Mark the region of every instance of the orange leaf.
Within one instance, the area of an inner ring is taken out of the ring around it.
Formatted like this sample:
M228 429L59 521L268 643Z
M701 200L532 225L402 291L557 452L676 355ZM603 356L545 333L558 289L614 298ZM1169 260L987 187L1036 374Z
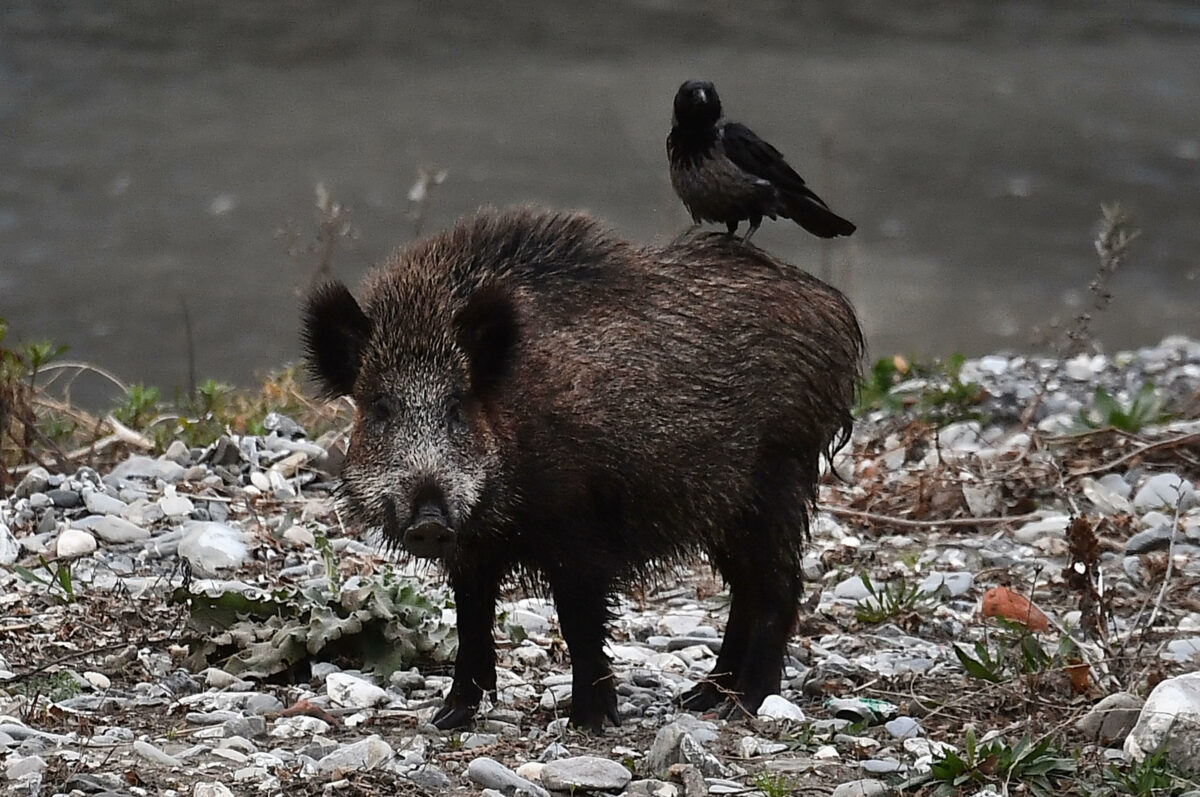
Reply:
M998 616L1023 624L1029 629L1035 631L1044 631L1048 629L1048 620L1045 614L1023 596L1004 586L989 589L983 598L982 612L984 616Z
M1068 664L1065 669L1070 679L1073 693L1078 695L1088 693L1089 687L1090 665L1077 659L1070 659Z

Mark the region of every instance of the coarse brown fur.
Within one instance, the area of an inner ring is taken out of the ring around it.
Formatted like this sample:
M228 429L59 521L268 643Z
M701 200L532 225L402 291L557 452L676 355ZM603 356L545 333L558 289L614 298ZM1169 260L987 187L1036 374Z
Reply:
M353 394L359 410L344 476L343 504L358 523L383 529L393 544L429 545L443 561L458 602L460 643L454 686L435 722L445 727L467 722L484 691L496 687L491 628L500 581L516 572L542 579L556 600L574 671L572 722L594 728L616 715L611 675L602 649L611 596L627 584L704 552L732 587L731 615L714 682L691 693L685 706L708 708L730 690L751 713L766 695L778 690L781 662L800 592L800 564L822 456L846 440L862 345L860 329L846 297L810 275L722 234L691 234L660 248L637 248L615 238L585 215L484 210L451 229L399 252L365 281L361 310L342 285L323 286L309 299L305 327L311 367L328 392ZM407 536L416 526L438 530L433 538Z

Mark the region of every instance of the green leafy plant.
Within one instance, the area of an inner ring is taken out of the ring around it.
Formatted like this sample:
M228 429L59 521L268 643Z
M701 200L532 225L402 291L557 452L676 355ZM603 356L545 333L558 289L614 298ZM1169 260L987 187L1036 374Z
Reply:
M768 797L786 797L794 792L800 785L797 779L785 773L773 772L764 770L756 775L752 782L754 787Z
M1182 793L1186 788L1196 786L1171 765L1167 757L1167 753L1164 749L1137 762L1131 762L1125 765L1110 764L1104 773L1104 786L1099 790L1102 794L1121 795L1133 795L1137 797L1158 797L1162 795L1173 795Z
M454 628L442 622L441 607L416 590L410 581L393 578L389 571L379 578L344 584L336 591L330 584L302 589L281 589L256 599L239 592L226 592L214 596L178 588L171 600L189 605L190 654L188 664L195 667L216 666L246 678L300 677L314 661L333 661L386 675L420 661L442 663L451 661L458 643Z
M859 386L857 410L859 414L878 409L893 411L901 409L904 403L902 398L892 393L892 389L910 372L907 362L899 356L879 358L873 365L867 377Z
M23 680L19 680L6 685L4 689L14 696L22 696L33 699L39 696L43 696L54 702L66 700L81 694L83 687L68 670L59 670L54 672L37 674Z
M1086 428L1097 429L1111 428L1130 433L1136 433L1146 426L1164 421L1168 418L1163 412L1163 400L1152 383L1144 383L1128 406L1123 405L1111 394L1102 387L1096 387L1093 396L1093 406L1091 410L1080 409L1080 421Z
M161 394L157 387L149 386L139 383L135 383L128 386L124 402L113 410L114 417L123 424L129 427L137 429L142 427L159 415Z
M977 383L961 379L966 358L961 354L954 354L944 359L927 364L911 363L899 356L881 358L874 363L867 377L859 386L858 413L874 410L897 411L907 408L921 418L933 423L945 423L967 419L984 420L978 406L984 396L984 389ZM922 383L904 384L912 379L922 379Z
M911 583L906 579L900 578L889 581L879 588L874 585L867 573L863 572L860 576L869 595L858 602L855 610L856 618L861 623L878 624L903 614L931 611L936 604L934 596L922 591L919 584Z
M45 577L30 569L16 564L11 565L14 572L25 581L44 585L61 591L60 600L64 603L73 603L76 599L69 562L50 562L43 555L39 555L39 566L45 573Z
M984 786L1001 786L1004 793L1019 793L1013 788L1014 782L1036 797L1051 797L1068 781L1073 779L1078 768L1076 760L1060 755L1046 738L1036 742L1026 735L1014 745L996 739L980 746L973 731L968 728L962 754L947 750L932 762L930 772L905 782L900 788L904 791L917 791L937 797L971 793Z
M961 374L965 361L964 355L956 353L939 362L931 376L935 381L937 386L922 393L918 402L918 410L925 417L941 423L947 423L959 420L983 420L982 413L976 408L984 396L984 390L978 383L962 381Z
M999 683L1021 674L1039 674L1071 665L1071 658L1075 651L1074 644L1068 635L1063 635L1054 653L1047 653L1036 635L1020 623L997 617L998 629L994 636L995 654L986 640L976 642L970 647L956 642L953 647L957 658L970 676L993 683Z

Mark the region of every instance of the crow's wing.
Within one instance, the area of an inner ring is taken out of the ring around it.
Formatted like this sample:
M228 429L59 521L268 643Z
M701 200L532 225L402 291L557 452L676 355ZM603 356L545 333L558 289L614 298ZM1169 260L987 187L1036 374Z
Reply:
M744 125L730 122L723 125L722 136L726 155L735 165L754 176L768 181L782 192L799 194L824 206L824 202L807 187L804 180L790 167L780 152Z

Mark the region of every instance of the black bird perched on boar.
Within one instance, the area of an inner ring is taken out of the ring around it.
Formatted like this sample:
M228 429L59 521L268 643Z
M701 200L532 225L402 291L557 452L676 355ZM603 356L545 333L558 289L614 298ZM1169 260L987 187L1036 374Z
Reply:
M459 642L452 687L432 722L442 729L464 726L497 682L492 627L501 584L513 577L549 590L556 604L573 671L571 723L593 731L619 719L610 663L603 649L616 592L704 553L730 586L732 608L712 679L686 694L685 707L705 710L732 696L724 709L754 713L767 695L778 692L787 641L794 627L801 593L801 560L823 455L830 456L848 437L863 340L853 309L842 293L724 234L690 234L662 248L639 248L618 239L586 215L485 209L449 230L400 251L367 278L357 300L341 282L322 285L306 300L304 331L309 368L328 395L351 395L357 409L339 492L342 509L355 524L381 530L385 544L412 555L440 559L455 595Z
M672 129L666 141L672 186L698 225L706 221L726 224L730 235L735 234L740 221L748 220L747 242L765 217L791 219L813 235L824 238L850 235L856 228L854 224L832 212L785 160L781 153L744 125L723 119L720 98L711 82L694 80L683 83L674 99Z

